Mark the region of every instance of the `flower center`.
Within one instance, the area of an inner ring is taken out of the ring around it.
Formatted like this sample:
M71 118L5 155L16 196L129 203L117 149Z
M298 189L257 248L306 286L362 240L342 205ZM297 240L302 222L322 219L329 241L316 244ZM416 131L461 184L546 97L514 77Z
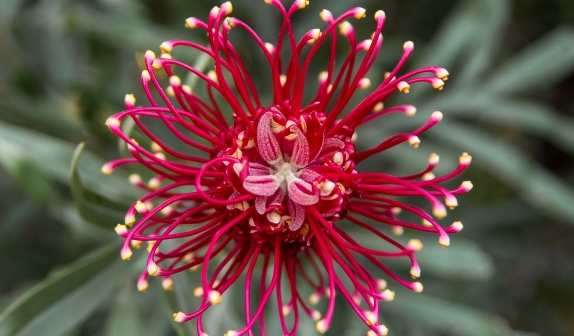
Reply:
M254 206L253 214L249 230L251 235L269 237L279 233L285 235L284 240L307 240L306 236L309 231L307 215L311 207L320 212L327 221L333 223L341 218L348 208L348 198L353 193L352 180L347 176L356 173L351 157L355 149L352 143L352 133L345 129L338 135L326 139L322 125L324 114L317 111L302 114L299 120L284 117L279 107L272 107L259 113L254 119L255 134L249 134L249 130L241 124L236 125L234 129L236 148L228 148L226 154L242 161L233 165L233 169L228 169L229 178L235 190L228 199L233 199L251 195L251 199L227 208L233 211L239 210L246 211Z
M288 163L284 163L277 169L277 173L274 173L278 180L278 183L281 184L286 181L287 185L287 186L296 179L296 175L294 174L298 171L294 171L293 167Z

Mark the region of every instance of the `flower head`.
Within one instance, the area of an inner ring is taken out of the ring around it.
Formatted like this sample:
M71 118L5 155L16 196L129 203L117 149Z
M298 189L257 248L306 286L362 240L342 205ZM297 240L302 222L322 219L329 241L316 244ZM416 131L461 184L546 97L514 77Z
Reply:
M394 299L394 292L386 288L387 282L370 274L357 258L367 260L388 277L416 293L423 290L421 283L404 280L381 262L385 258L405 257L411 261L411 277L419 277L421 271L414 256L422 247L421 241L413 240L404 245L385 234L385 225L398 235L405 229L437 233L440 245L449 246L449 234L463 229L459 221L444 229L438 222L457 204L455 195L468 192L472 186L468 181L451 191L438 184L461 173L471 162L466 152L453 172L437 177L431 173L439 161L436 153L430 156L428 166L417 174L395 176L379 172L361 172L357 165L372 156L404 142L415 148L420 142L418 135L440 122L443 113L433 112L428 122L412 132L397 134L368 149L357 151L354 143L363 124L390 113L401 112L412 116L417 110L411 105L384 107L384 101L394 92L407 93L414 83L427 83L440 90L449 73L443 68L428 67L402 74L398 73L415 48L412 42L405 42L403 55L394 69L379 83L373 83L366 76L381 47L385 13L375 12L376 29L371 39L358 41L350 20L363 18L366 10L354 7L337 17L325 9L319 15L326 24L322 31L315 28L296 41L290 20L295 12L306 7L308 2L297 0L287 9L277 0L265 0L280 11L284 19L276 44L263 42L246 23L229 16L233 6L227 2L211 11L206 22L196 18L186 19L186 27L206 30L209 46L182 40L169 40L160 45L161 57L150 51L146 52L142 83L150 105L135 107L134 95L125 96L126 110L109 117L107 126L126 143L133 157L109 162L101 170L110 174L116 166L128 164L142 164L154 174L146 185L139 175L131 175L130 182L148 192L126 212L125 224L116 226L117 233L126 239L121 251L122 258L129 259L132 248L148 243L147 267L138 280L138 289L147 290L149 275L162 277L165 290L173 288L173 275L188 269L201 269L201 285L193 293L202 300L196 312L179 312L173 315L178 323L196 319L199 334L205 334L200 317L207 308L224 300L225 292L245 273L245 326L226 335L244 335L258 322L264 334L265 308L274 292L279 305L278 313L285 334L295 335L299 316L304 313L317 322L317 330L322 333L328 330L333 316L336 294L342 295L374 335L385 335L388 329L378 321L380 302ZM230 41L230 31L241 28L257 43L272 73L273 98L269 105L263 105L241 57ZM310 102L304 99L311 60L322 45L330 46L330 56L319 76L318 88ZM177 48L191 48L208 55L214 68L206 73L173 58L170 53ZM340 226L343 220L374 235L392 249L388 251L364 247ZM271 278L262 272L259 302L251 302L252 279L259 259L265 270L272 269ZM205 86L205 95L197 94L174 73L184 70L200 79ZM140 145L119 126L125 118L131 118L145 138ZM350 52L336 69L337 32L350 44ZM401 197L420 196L428 201L430 211L403 203ZM371 93L357 105L348 107L356 91L373 87ZM151 129L149 118L161 125L172 135L166 140ZM317 304L324 296L329 301L325 312L310 308L304 291L310 292L309 304ZM422 218L422 225L399 218L401 210ZM169 78L169 86L162 86L158 75L163 71ZM284 48L290 49L291 57L285 60L281 56ZM285 317L293 312L294 325L288 326ZM231 118L225 114L226 108L232 112Z

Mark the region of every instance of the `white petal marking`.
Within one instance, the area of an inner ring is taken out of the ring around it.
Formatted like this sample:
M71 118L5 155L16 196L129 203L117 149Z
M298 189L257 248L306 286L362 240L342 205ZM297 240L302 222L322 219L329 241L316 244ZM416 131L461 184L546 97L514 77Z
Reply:
M278 180L275 176L271 175L264 176L248 176L243 183L243 187L248 191L258 196L269 196L273 195L279 186Z
M263 159L268 163L272 165L278 164L282 159L282 153L279 144L275 135L272 131L271 126L271 121L273 117L272 112L266 112L260 119L257 128L257 145L259 153Z

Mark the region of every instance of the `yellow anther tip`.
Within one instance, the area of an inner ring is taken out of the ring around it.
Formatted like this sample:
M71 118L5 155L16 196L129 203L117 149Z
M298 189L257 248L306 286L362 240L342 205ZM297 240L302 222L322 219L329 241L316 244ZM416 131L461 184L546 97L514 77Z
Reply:
M313 310L311 316L314 321L318 321L320 320L322 316L320 312L316 310Z
M185 313L181 312L174 313L173 318L174 316L174 321L177 322L181 323L185 321Z
M466 191L471 191L469 190L473 189L473 183L470 181L465 181L461 184Z
M339 25L339 30L340 34L345 36L349 34L349 33L353 31L353 27L348 21L344 21L340 24Z
M179 76L178 76L175 75L170 77L170 85L175 86L180 86L181 84L181 80Z
M436 70L436 76L442 80L445 81L448 79L449 73L446 69L442 68L440 68Z
M131 174L128 178L129 182L133 185L137 185L142 183L142 180L140 175L138 174Z
M455 223L454 221L452 225L451 223L451 227L457 231L455 232L460 232L464 227L463 223L460 221L455 221Z
M359 84L358 84L361 89L366 89L370 87L371 86L371 82L369 78L362 78L359 82Z
M409 93L410 89L410 85L406 82L404 81L402 81L397 84L397 88L398 88L400 92L405 93Z
M132 94L126 94L124 100L125 105L132 106L134 106L136 102L136 99L134 95Z
M197 27L197 19L192 17L185 19L185 27L191 29L193 29Z
M157 70L161 69L162 65L162 63L161 59L154 59L152 63L152 65L153 69Z
M418 293L423 293L421 292L425 289L424 288L423 284L419 282L415 282L413 285L413 290Z
M147 50L144 56L146 58L148 58L154 60L156 57L156 53L151 50Z
M121 124L119 119L113 117L109 117L106 121L105 124L106 126L111 127L119 127L120 125Z
M414 49L414 43L411 41L407 41L403 44L403 48L406 52L406 50L410 50Z
M378 317L374 312L370 311L364 311L364 315L367 321L368 326L369 325L373 325L377 323Z
M413 267L410 269L410 273L413 278L419 278L421 273L421 271L419 267Z
M384 11L380 10L379 10L375 13L374 18L377 19L381 19L385 17L386 15Z
M208 294L208 299L211 303L215 305L218 304L222 301L221 294L219 291L215 290L211 290Z
M326 22L327 22L333 19L332 13L328 10L327 9L323 9L320 13L319 15L322 20Z
M164 290L169 291L173 290L174 283L172 279L168 277L165 277L162 281L162 286Z
M173 47L172 43L167 41L165 41L159 46L160 50L164 53L168 53L168 54L172 51Z
M307 7L309 5L309 1L307 0L297 0L296 3L296 4L299 9L303 9Z
M105 175L110 175L112 174L114 170L112 166L108 164L104 164L101 169L101 172Z
M392 233L397 236L402 236L404 233L404 228L401 226L392 226L391 229Z
M416 114L417 110L415 106L411 105L408 105L405 110L405 114L410 117L414 116Z
M159 269L159 268L155 262L152 261L148 263L147 270L149 275L155 276L157 273Z
M357 19L361 19L365 17L366 15L366 9L359 7L356 11L354 17Z
M382 291L386 289L387 287L387 281L383 279L378 279L377 282L377 287L379 291Z
M327 321L323 320L319 320L316 324L316 329L320 334L324 334L328 329L328 326Z
M432 81L432 85L435 89L440 90L442 90L444 88L444 84L445 84L443 80L437 78Z
M420 251L423 247L423 243L418 239L412 239L408 241L407 247L412 250L416 252Z
M444 236L439 238L439 243L442 247L446 247L450 246L450 238L449 240L448 236Z
M204 291L202 287L196 287L194 290L193 295L196 297L202 297L204 295Z
M133 253L132 253L131 249L127 248L125 248L121 250L121 256L122 260L129 260L131 257Z
M472 160L472 156L465 152L459 157L459 163L463 165L468 165L470 164Z
M143 80L148 81L151 79L151 76L148 70L143 70L141 76Z
M142 281L137 283L137 288L139 292L146 292L149 286L148 282L146 281Z
M124 222L125 220L125 225L130 226L132 226L135 222L135 216L132 214L127 214L125 217Z
M115 228L114 229L117 234L121 236L122 235L128 232L127 227L125 225L121 224L117 224Z
M414 148L418 148L421 142L419 138L416 136L410 136L408 140L409 145Z
M227 15L233 12L233 6L231 2L232 1L227 1L221 5L221 10L223 10L226 14Z
M438 206L433 209L433 216L439 219L442 219L447 216L447 213L445 208L441 206L442 207L438 207Z

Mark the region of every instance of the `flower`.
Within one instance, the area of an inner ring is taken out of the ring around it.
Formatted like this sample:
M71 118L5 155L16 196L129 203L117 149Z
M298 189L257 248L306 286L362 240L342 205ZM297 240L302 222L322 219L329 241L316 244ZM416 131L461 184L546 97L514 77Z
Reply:
M173 288L172 274L201 268L201 285L193 293L202 300L196 312L174 314L174 320L181 323L196 318L199 335L206 335L201 322L202 314L212 305L218 304L241 275L245 274L245 327L227 332L227 336L247 334L258 322L263 335L266 306L274 292L279 306L278 313L285 335L296 334L300 313L315 319L318 332L325 333L332 322L336 294L341 294L370 330L368 335L385 335L388 329L379 322L379 303L393 299L395 293L386 288L386 280L375 278L358 260L367 260L387 276L412 291L422 292L422 283L406 281L386 266L380 259L404 257L410 260L412 278L420 277L420 269L414 255L423 245L416 238L404 245L385 234L384 225L390 225L393 232L400 234L404 228L437 233L441 246L449 246L449 233L460 232L463 223L455 222L445 229L438 223L457 202L455 195L468 192L473 185L467 181L452 191L438 185L465 171L472 158L464 152L457 168L449 174L437 177L432 172L440 159L435 153L430 156L428 166L419 173L400 177L378 172L359 172L357 165L372 156L405 142L416 148L420 142L418 135L441 121L442 113L434 112L427 123L412 132L394 135L369 149L358 151L354 144L361 125L395 111L411 116L417 111L411 104L384 108L383 102L395 91L407 93L412 83L427 83L440 90L449 73L443 68L428 67L398 75L414 48L412 42L405 42L403 55L398 64L367 97L344 113L356 91L373 85L366 75L381 47L385 13L375 12L376 29L371 39L358 42L352 25L347 20L365 18L365 9L356 7L335 18L327 9L319 13L326 26L323 32L315 28L296 41L290 20L293 14L307 5L305 0L296 0L288 10L277 0L264 0L279 10L284 19L277 43L264 43L248 25L236 18L226 17L233 11L230 1L212 9L206 22L193 17L186 20L186 27L206 30L210 46L182 40L165 41L160 47L163 53L159 58L151 51L146 52L142 83L150 105L136 108L134 95L125 96L126 110L111 116L105 124L127 144L132 157L109 162L101 170L110 174L117 166L136 163L147 168L154 174L146 185L139 175L131 175L130 182L148 192L127 211L124 224L118 224L115 231L125 239L121 252L122 259L130 259L132 248L148 242L147 268L138 279L137 288L143 292L148 288L148 275L162 277L165 290ZM272 73L273 98L269 106L263 105L241 57L230 41L230 30L242 29L257 43ZM330 56L321 73L315 97L304 102L306 78L318 48L324 45L330 46ZM177 48L192 48L205 54L213 63L213 70L206 73L171 57L171 51ZM364 247L339 225L343 219L375 236L391 247L391 252ZM197 76L205 85L205 95L197 94L174 73L183 70ZM337 71L335 65L338 29L350 46L350 51ZM261 259L260 299L254 305L251 295L254 270ZM131 118L140 131L141 145L119 126L125 118ZM403 196L420 196L429 202L432 212L399 201ZM310 307L304 298L305 291L310 292L309 301L312 306L325 297L329 300L324 315ZM172 135L169 139L161 138L147 119L153 119ZM401 210L421 217L422 224L399 219ZM170 85L164 88L160 83L159 73L167 74ZM292 312L295 317L292 326L288 326L285 317ZM286 61L280 56L289 47L292 56ZM225 108L232 111L232 123L225 114Z

